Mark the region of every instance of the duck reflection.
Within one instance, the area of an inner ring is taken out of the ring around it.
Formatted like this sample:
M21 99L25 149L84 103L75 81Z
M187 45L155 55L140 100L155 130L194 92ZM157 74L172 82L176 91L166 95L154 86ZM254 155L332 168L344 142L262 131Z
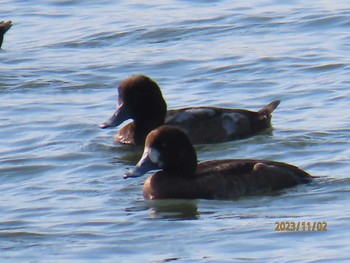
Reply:
M166 200L158 200L146 201L146 205L149 209L151 215L153 219L158 219L179 220L195 220L199 219L200 214L198 210L198 200L191 200L169 199Z

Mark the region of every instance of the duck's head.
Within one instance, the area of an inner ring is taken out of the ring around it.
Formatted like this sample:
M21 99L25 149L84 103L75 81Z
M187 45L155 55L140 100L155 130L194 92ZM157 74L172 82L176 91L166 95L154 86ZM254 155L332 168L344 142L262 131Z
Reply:
M175 128L164 125L149 133L146 139L144 151L140 160L137 164L134 169L128 171L123 178L138 177L143 175L147 172L153 170L162 170L171 176L189 177L194 176L197 166L197 156L195 150L187 136L181 131Z
M118 88L118 104L117 109L113 115L106 121L100 125L100 128L114 127L129 119L133 119L136 122L145 122L149 121L158 122L160 126L164 121L167 109L166 104L159 87L155 81L148 77L143 75L136 75L128 78L123 81Z

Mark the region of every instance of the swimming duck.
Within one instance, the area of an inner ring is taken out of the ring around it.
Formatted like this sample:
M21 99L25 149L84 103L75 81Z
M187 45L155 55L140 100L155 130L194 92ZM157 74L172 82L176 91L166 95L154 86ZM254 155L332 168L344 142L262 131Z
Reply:
M128 171L123 178L139 177L151 170L160 170L149 177L144 184L143 193L145 199L234 199L244 196L267 194L273 192L298 185L310 182L313 177L306 172L294 166L285 163L265 160L241 159L231 159L204 161L197 164L197 158L195 150L186 134L174 127L163 125L149 133L146 140L143 155L134 169Z
M126 120L130 119L134 120L120 129L115 136L115 141L125 144L143 145L147 135L150 131L164 124L174 126L185 132L193 144L212 143L216 143L248 137L258 133L270 127L271 118L271 114L275 108L279 105L280 101L276 100L263 108L257 112L240 109L230 109L210 107L192 107L167 111L167 106L160 89L156 82L144 75L137 75L124 79L118 89L118 106L116 111L110 119L100 125L100 128L105 128L118 126Z
M4 34L10 29L12 25L12 21L5 21L7 22L1 21L0 24L0 48L1 48L3 41Z

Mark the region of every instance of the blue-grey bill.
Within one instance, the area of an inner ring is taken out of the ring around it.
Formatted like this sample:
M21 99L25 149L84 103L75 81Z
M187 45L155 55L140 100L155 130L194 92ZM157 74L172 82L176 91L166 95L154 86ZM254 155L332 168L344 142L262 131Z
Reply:
M119 125L130 118L130 116L126 107L123 106L123 104L121 104L111 117L106 121L100 124L99 126L102 130L103 129L111 127L115 127Z
M129 170L125 173L123 178L125 179L129 178L133 178L142 176L149 171L153 170L157 170L159 169L158 164L152 162L149 157L148 155L144 155L140 160L136 166L132 169Z

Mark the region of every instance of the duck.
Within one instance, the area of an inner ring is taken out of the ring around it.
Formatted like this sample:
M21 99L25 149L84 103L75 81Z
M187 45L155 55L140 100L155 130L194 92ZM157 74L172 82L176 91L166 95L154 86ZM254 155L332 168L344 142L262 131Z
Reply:
M103 129L117 126L129 119L134 120L121 128L115 135L114 140L122 144L143 145L147 136L150 131L164 124L176 127L186 133L193 144L204 144L217 143L241 139L257 134L271 127L271 115L281 101L276 100L256 112L242 109L232 109L212 107L189 107L180 109L168 110L160 88L156 82L148 76L142 75L135 75L127 78L122 81L118 88L118 104L117 109L108 120L99 125Z
M139 177L150 171L158 170L146 179L143 188L143 194L144 198L149 200L162 199L237 199L241 197L276 193L281 190L293 187L300 184L305 184L311 182L313 178L311 175L295 166L285 163L267 160L243 159L228 159L203 161L198 163L196 152L187 135L177 128L166 125L162 125L149 133L146 140L143 154L136 166L125 173L124 179Z
M3 42L4 34L10 29L12 25L12 21L8 20L10 21L1 21L0 24L0 49L1 47Z

